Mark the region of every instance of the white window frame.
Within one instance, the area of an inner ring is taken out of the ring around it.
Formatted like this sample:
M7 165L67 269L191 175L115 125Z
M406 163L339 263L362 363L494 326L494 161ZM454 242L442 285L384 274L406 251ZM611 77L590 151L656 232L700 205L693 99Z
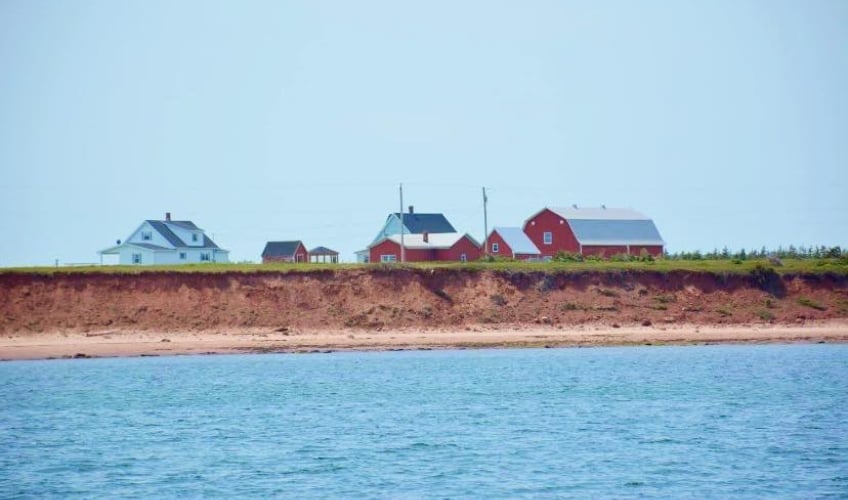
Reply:
M179 259L182 260L186 260L187 258L187 253L185 252L180 252L179 255Z
M380 256L380 259L381 263L393 263L397 262L397 256L394 254L384 254Z
M467 255L464 253L463 252L460 256L460 261L464 263L468 262L467 261Z
M142 231L141 233L141 237L142 241L151 241L152 239L152 231Z
M211 262L211 253L209 252L201 252L200 255L200 261L203 262Z
M494 253L499 253L499 243L492 243L491 246L491 252Z
M543 243L546 245L551 245L553 242L553 233L549 231L545 231L547 232L543 232Z
M140 253L133 253L132 256L132 264L142 264L142 254Z
M199 240L198 234L196 233L192 233L192 241L194 242L198 242Z

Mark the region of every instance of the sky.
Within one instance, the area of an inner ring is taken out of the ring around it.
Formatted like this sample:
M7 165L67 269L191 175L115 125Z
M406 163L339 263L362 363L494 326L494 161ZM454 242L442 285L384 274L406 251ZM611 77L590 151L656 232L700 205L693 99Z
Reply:
M842 0L590 1L224 1L0 0L0 267L99 262L98 252L127 237L145 219L163 219L165 212L200 225L236 261L259 261L265 241L302 239L309 248L321 245L337 249L345 262L370 243L390 213L400 209L398 186L404 184L404 203L419 212L444 212L458 230L483 239L482 186L488 188L488 226L516 226L546 206L631 207L653 218L670 251L752 248L798 245L848 245L848 3Z

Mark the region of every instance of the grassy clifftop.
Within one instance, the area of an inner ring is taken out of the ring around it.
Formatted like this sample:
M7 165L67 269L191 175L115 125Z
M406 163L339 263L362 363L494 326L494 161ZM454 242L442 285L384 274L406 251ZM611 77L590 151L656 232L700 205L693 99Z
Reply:
M217 263L186 265L154 266L108 266L28 267L0 269L0 274L39 274L44 275L65 273L139 274L152 272L195 273L259 273L268 272L299 273L336 271L340 272L376 270L383 272L406 269L420 270L439 269L459 269L471 271L538 272L612 272L631 271L676 272L680 271L725 274L747 274L763 268L772 269L779 274L813 274L832 273L848 275L848 258L835 259L825 258L821 259L786 259L776 266L766 259L737 260L717 259L690 260L662 259L646 262L641 261L625 262L612 261L556 262L532 262L510 261L455 263L362 264L247 264L239 263L223 264Z

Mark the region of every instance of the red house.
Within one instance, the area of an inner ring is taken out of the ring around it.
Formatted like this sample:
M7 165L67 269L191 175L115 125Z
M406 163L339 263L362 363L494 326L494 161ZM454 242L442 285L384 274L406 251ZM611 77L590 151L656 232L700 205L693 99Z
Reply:
M640 255L644 251L653 256L663 255L664 243L653 221L644 215L631 209L601 207L597 208L581 208L574 205L568 208L544 208L528 219L523 226L523 230L540 251L543 257L553 257L559 252L565 252L609 257L618 254Z
M502 257L520 260L531 260L541 258L541 252L522 229L518 227L495 227L491 232L486 240L487 250L489 255L495 257Z
M426 232L421 234L404 234L404 256L405 262L442 261L458 261L463 262L480 259L481 253L481 246L469 234L451 233L445 233L431 234ZM401 261L401 235L393 234L382 238L373 243L368 248L370 262L374 263L379 262L388 263Z
M306 248L300 240L295 241L287 241L267 242L262 254L262 260L263 264L268 263L278 263L282 262L297 263L304 263L309 261L309 254Z

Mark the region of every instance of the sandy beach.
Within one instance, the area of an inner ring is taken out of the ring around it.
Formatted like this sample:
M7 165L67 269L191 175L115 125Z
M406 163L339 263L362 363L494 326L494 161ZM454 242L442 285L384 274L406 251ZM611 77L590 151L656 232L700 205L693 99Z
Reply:
M214 332L197 332L103 331L84 333L47 333L5 336L0 341L0 360L66 358L148 356L285 352L304 352L437 349L464 348L551 347L733 343L793 343L848 342L848 321L832 321L797 326L777 325L744 325L722 326L682 325L613 328L608 326L548 327L533 327L440 329L428 330L419 329L374 331L360 330L293 331L269 331L265 329L244 329Z

